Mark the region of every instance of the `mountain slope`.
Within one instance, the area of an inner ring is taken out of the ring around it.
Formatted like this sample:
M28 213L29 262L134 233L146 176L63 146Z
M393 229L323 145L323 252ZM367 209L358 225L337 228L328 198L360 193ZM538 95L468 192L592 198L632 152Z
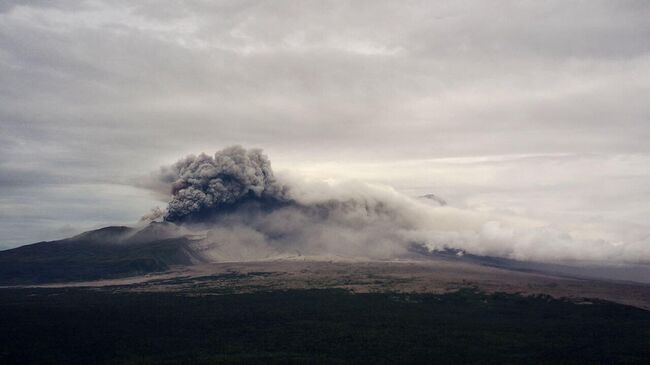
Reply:
M186 237L170 237L150 235L129 227L107 227L97 230L87 232L71 238L57 241L41 242L5 251L0 251L0 285L16 285L101 279L122 277L164 271L175 265L190 265L203 260L190 247L191 240Z
M198 263L245 262L276 260L357 261L363 262L369 259L331 255L312 255L308 252L303 255L296 250L279 250L251 241L232 241L227 234L196 230L189 230L171 223L152 223L144 227L135 228L120 226L113 226L91 231L63 240L36 243L0 252L0 286L74 282L121 278L144 275L151 273L167 271L176 266L190 266ZM413 245L407 254L394 258L394 260L447 262L452 265L469 265L473 267L495 267L511 273L526 272L565 277L610 279L634 281L649 284L650 267L646 265L630 265L618 267L605 266L565 265L520 261L503 258L472 255L460 250L451 249L431 252L419 245Z

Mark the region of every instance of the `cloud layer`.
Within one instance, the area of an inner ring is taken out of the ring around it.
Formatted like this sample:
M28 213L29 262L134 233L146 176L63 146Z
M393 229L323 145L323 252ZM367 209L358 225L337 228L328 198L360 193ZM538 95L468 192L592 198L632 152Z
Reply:
M585 238L640 243L650 235L649 146L650 25L648 1L499 1L487 3L475 1L336 1L332 2L252 1L181 2L173 1L59 1L3 1L0 7L0 179L0 245L7 247L60 236L58 232L133 221L157 200L133 187L152 166L167 165L179 156L235 144L262 147L273 156L276 171L288 169L323 179L351 177L390 185L412 196L436 193L458 208L535 217Z

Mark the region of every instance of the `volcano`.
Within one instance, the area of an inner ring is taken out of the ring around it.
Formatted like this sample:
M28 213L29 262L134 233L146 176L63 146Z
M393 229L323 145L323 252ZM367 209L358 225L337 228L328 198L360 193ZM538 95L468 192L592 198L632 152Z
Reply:
M0 286L87 286L126 285L133 290L193 291L195 287L243 291L251 289L334 288L357 291L391 291L424 293L443 292L469 287L489 292L540 294L574 298L591 297L612 300L645 308L650 306L650 266L640 264L608 264L604 261L589 262L572 259L573 246L580 244L590 247L589 242L576 242L568 235L532 225L525 221L481 214L448 206L443 199L432 193L415 200L388 187L363 184L318 184L276 178L267 157L259 150L233 146L208 155L189 156L168 167L162 167L155 179L170 199L166 209L153 209L136 227L112 226L90 231L62 240L36 243L0 252ZM512 258L535 255L545 259L547 245L560 254L559 260L549 261Z
M126 285L132 290L191 291L197 286L245 291L252 287L260 289L311 289L336 288L362 292L387 291L434 293L470 287L490 292L506 292L550 295L561 298L599 298L650 309L650 285L642 279L650 277L650 269L643 266L616 267L551 264L469 254L460 249L428 250L415 244L400 256L383 259L356 256L326 255L289 249L285 251L250 245L214 239L214 232L190 228L166 222L154 222L140 227L113 226L86 232L63 240L36 243L0 252L0 286L73 286L100 287Z

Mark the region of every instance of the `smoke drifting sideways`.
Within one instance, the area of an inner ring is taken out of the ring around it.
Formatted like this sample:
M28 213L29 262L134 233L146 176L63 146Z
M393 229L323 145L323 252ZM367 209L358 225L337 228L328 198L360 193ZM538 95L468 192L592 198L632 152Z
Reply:
M650 256L650 242L635 242L627 244L612 244L604 240L580 240L543 222L519 217L504 216L456 208L406 196L389 187L358 182L329 182L308 180L288 173L276 177L266 156L258 149L246 150L238 145L216 152L214 156L205 155L189 156L168 167L163 167L156 176L157 186L164 186L171 197L166 210L156 209L142 219L146 222L164 220L177 234L192 235L196 247L206 258L216 261L239 261L277 258L295 255L334 258L395 259L412 257L415 251L430 250L460 249L473 254L549 262L645 263Z

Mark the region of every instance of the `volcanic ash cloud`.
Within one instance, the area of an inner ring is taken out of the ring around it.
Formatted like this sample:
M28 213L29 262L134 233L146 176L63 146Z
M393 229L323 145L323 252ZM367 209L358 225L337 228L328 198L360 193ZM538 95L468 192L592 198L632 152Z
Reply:
M287 200L285 188L278 184L273 174L269 159L258 149L247 150L237 145L217 152L214 157L203 154L196 156L189 156L179 161L170 167L162 170L161 179L171 185L172 200L168 204L164 219L171 222L194 221L203 221L229 208L233 208L244 201L251 200L265 201L267 204L283 202Z
M153 211L146 219L151 220L162 217L166 221L191 232L200 232L200 249L215 260L242 260L268 258L291 254L316 255L386 259L409 257L414 247L438 250L449 248L462 249L470 253L543 261L586 260L624 262L642 262L649 257L648 242L635 242L625 245L613 245L603 240L591 241L573 239L570 234L554 228L544 222L524 218L485 213L434 204L408 197L389 187L352 182L340 183L308 182L300 178L284 176L280 179L274 175L269 159L259 150L233 146L209 155L189 156L168 167L163 167L157 176L158 185L163 184L171 196L165 211Z

